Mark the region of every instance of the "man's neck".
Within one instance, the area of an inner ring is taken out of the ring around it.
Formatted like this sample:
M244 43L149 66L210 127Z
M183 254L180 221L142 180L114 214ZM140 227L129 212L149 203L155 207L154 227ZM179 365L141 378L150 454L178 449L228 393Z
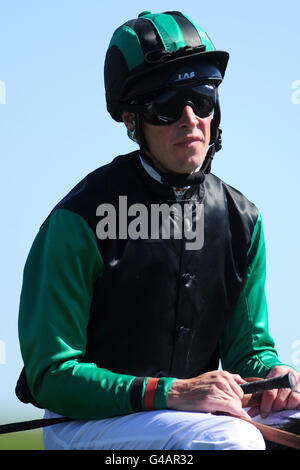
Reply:
M149 165L142 157L140 154L140 160L143 167L148 174L154 179L160 183L163 184L161 180L161 175L155 170L153 166ZM176 197L176 199L180 200L182 198L189 187L188 185L187 187L181 188L177 188L173 187L173 190ZM199 171L200 167L194 170L194 172L195 172Z

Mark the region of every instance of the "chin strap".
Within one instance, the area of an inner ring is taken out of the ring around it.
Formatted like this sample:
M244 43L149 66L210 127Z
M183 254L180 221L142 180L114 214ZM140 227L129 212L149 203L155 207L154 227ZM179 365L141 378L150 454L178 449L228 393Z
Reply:
M206 157L199 171L195 173L185 174L181 174L173 172L165 173L161 173L161 179L163 183L169 186L181 188L187 186L198 185L204 182L206 172L209 173L211 165L216 150L214 143L208 150Z
M210 146L204 161L199 171L195 173L188 173L182 174L174 172L163 172L157 169L154 163L154 157L151 158L144 150L145 144L141 147L140 152L143 159L148 163L160 174L162 183L167 185L171 187L176 187L180 188L188 186L198 185L204 182L205 174L210 173L211 169L211 164L214 157L215 153L221 149L221 135L222 131L219 127L218 131L218 135L215 143Z

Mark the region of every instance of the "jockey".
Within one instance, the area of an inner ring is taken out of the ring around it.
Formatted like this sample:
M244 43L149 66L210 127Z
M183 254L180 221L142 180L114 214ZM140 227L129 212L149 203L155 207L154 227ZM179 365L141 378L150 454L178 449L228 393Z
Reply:
M211 173L212 158L221 148L219 88L224 78L229 54L216 49L206 32L184 14L176 11L154 14L146 11L116 29L108 48L104 72L107 108L113 119L124 124L129 137L138 144L138 150L118 157L89 174L56 205L43 223L34 241L25 265L19 316L19 336L24 365L16 390L20 400L45 409L46 417L66 416L75 420L44 429L45 449L263 449L265 445L261 433L248 420L259 412L263 418L276 410L300 408L300 396L288 389L264 392L260 408L246 412L242 405L243 393L241 386L247 377L272 377L293 370L300 389L300 374L281 362L268 329L268 315L264 288L265 276L265 250L262 220L259 209L240 192Z

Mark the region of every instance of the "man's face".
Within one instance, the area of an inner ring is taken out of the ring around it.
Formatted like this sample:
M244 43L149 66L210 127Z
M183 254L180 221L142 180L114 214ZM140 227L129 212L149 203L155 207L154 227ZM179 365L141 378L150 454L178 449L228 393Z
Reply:
M191 106L185 106L179 120L172 124L159 126L144 123L144 134L150 150L151 154L154 158L154 164L160 170L166 172L171 171L179 173L190 173L202 164L206 155L210 140L210 126L212 118L211 115L205 118L201 118L196 115ZM127 127L132 128L131 124L126 119L126 112L123 118Z
M210 140L210 127L212 116L201 118L196 115L191 106L186 106L179 120L173 124L164 126L156 126L144 123L144 132L151 154L156 158L155 162L161 171L171 171L181 173L190 173L202 164L205 158Z

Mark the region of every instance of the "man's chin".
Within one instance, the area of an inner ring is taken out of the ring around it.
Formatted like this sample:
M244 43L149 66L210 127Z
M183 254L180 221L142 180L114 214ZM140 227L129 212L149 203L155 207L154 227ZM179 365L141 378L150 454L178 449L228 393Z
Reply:
M186 152L181 152L176 154L174 154L172 158L173 162L168 162L169 164L167 166L166 162L161 162L158 158L153 155L149 155L152 159L155 167L160 171L164 173L169 172L173 172L181 174L189 174L194 172L200 168L205 158L205 154L203 157L203 151L199 156L199 152L195 153L196 152Z
M182 164L178 164L176 170L173 171L176 171L178 173L183 173L181 174L190 173L188 174L195 172L200 169L205 158L194 157L190 159Z

